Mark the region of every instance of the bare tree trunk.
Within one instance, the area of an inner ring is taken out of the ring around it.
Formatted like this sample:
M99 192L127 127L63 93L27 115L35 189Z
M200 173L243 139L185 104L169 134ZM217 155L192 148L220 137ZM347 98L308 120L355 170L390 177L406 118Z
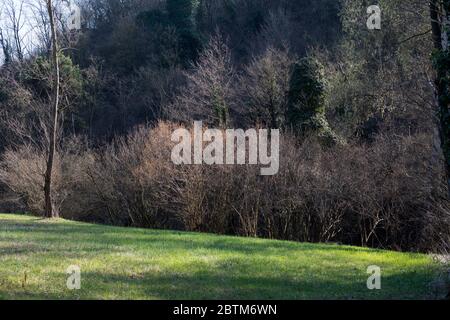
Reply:
M9 45L8 40L4 38L3 33L3 31L0 27L0 45L2 49L4 57L4 60L5 64L9 64L12 60L11 53L11 49Z
M439 18L439 7L438 0L431 0L430 3L430 16L431 20L432 32L433 42L435 49L440 50L442 50L441 39L441 28Z
M450 70L447 63L450 61L449 42L450 12L446 9L450 6L450 0L430 0L430 14L432 31L432 35L434 46L437 52L435 59L436 78L435 82L438 105L439 130L441 141L442 150L444 154L445 162L445 166L447 174L447 183L450 196L450 112L449 108L450 98Z
M55 22L52 0L47 0L47 7L49 18L51 31L52 53L52 60L54 76L53 77L53 88L51 121L52 120L49 140L48 157L46 169L44 190L45 202L45 213L47 218L55 218L60 216L53 206L52 193L52 182L54 161L56 150L57 129L58 123L60 78L58 52L57 36Z

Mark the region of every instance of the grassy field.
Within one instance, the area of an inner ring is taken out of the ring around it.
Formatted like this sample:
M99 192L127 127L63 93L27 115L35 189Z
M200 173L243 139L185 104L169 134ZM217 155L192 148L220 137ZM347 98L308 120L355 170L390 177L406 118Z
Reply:
M111 227L79 223L62 220L52 221L27 216L9 215L0 215L0 299L385 299L415 299L432 298L430 284L436 276L439 266L427 255L398 253L335 245L310 244L187 233ZM382 267L382 289L373 291L366 289L367 269L371 264ZM71 265L78 265L81 269L81 290L69 291L66 286L67 275L65 270Z

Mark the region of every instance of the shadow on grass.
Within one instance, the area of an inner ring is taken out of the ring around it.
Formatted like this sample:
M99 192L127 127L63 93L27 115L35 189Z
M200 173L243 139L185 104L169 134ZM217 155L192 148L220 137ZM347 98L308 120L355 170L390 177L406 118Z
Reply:
M114 274L92 272L82 274L82 288L78 291L71 291L64 288L58 283L59 290L51 290L42 291L30 288L21 288L16 284L10 283L5 287L0 284L0 298L29 299L87 299L109 299L126 300L130 299L147 300L202 300L206 299L221 300L355 300L395 299L406 300L435 299L429 291L417 292L406 284L404 280L415 275L410 274L395 275L383 278L383 290L370 291L366 287L365 282L347 281L329 281L319 280L312 277L299 280L286 279L274 277L256 277L251 275L231 276L223 275L219 276L211 272L189 275L164 275L152 273L145 273L137 279L129 276ZM64 275L56 274L49 278L62 279Z
M316 253L321 250L331 250L351 253L355 252L381 253L385 251L366 248L361 248L346 246L341 246L330 244L313 244L282 241L269 241L262 239L246 238L242 238L209 234L187 233L174 231L152 230L128 228L122 228L89 224L75 224L45 223L41 218L35 218L24 222L17 222L17 220L1 220L0 230L12 230L16 233L33 233L37 241L43 242L54 240L56 237L62 241L76 238L78 243L85 241L87 245L92 239L97 243L116 245L139 245L143 243L149 243L163 240L164 245L168 247L191 248L196 248L201 247L206 249L223 250L245 254L249 254L262 253L266 251L284 253L294 250L299 250L303 252L312 251ZM13 237L9 237L5 235L0 239L9 240L13 240Z

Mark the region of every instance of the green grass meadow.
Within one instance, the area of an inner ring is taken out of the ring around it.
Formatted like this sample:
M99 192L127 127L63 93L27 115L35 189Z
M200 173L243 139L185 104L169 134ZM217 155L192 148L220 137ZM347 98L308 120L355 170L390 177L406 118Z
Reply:
M0 214L0 299L252 299L422 299L433 298L431 284L439 272L440 267L429 255L402 253L327 244L311 244L177 232L111 227L60 220L48 220L28 216ZM382 290L367 290L367 269L371 264L382 267ZM81 269L81 290L67 290L66 282L69 275L65 272L70 265L78 265Z

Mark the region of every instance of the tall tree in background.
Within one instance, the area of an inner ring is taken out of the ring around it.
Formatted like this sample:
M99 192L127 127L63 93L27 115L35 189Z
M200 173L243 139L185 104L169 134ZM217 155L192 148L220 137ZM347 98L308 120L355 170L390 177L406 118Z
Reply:
M184 121L188 122L192 119L199 119L204 121L209 125L214 125L222 128L226 128L230 120L229 113L233 98L233 85L235 77L235 71L232 65L231 54L230 49L220 35L215 35L210 41L207 47L200 55L198 61L194 64L192 72L186 72L187 85L180 93L173 105L168 108L167 112L171 117L180 121Z
M450 114L449 110L450 98L450 54L449 50L450 22L450 0L430 0L430 13L433 39L435 51L433 55L433 62L436 73L436 86L438 102L438 112L440 124L439 127L442 147L445 159L445 165L447 173L447 182L450 190Z
M48 159L47 159L44 188L45 204L45 215L50 218L55 218L60 215L54 209L52 199L52 182L54 161L56 150L56 142L58 121L59 103L59 97L60 77L58 53L58 48L56 28L55 23L54 10L52 0L47 0L47 9L49 17L51 37L52 49L53 80L52 93L52 101L51 120L49 136Z

